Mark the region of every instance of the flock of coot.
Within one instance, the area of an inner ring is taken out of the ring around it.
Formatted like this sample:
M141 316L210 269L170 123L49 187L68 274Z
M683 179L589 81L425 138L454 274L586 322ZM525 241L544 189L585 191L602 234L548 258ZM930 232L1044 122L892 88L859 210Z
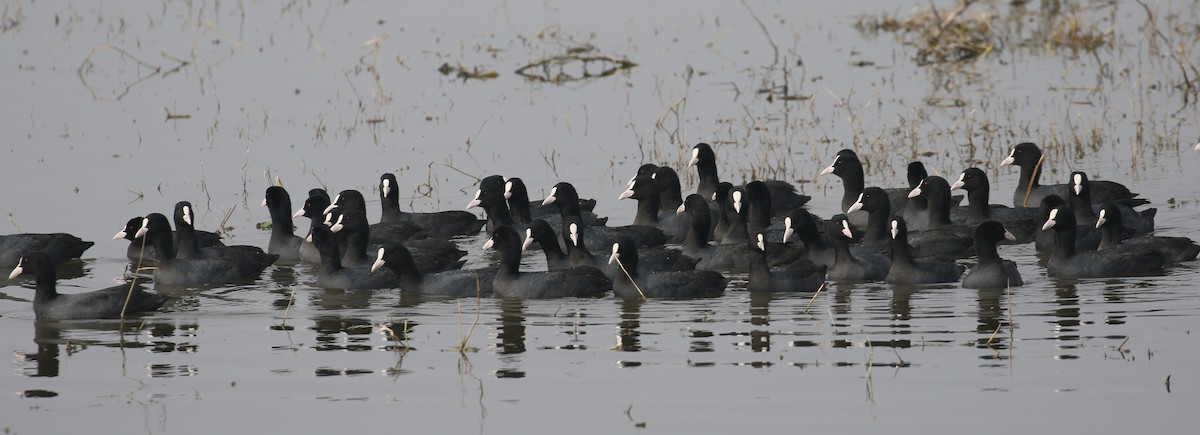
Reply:
M1196 259L1200 246L1187 238L1153 236L1155 209L1135 210L1148 203L1117 182L1089 180L1085 172L1073 172L1066 184L1039 184L1044 155L1034 143L1017 144L999 165L1017 165L1021 171L1011 207L989 203L990 187L984 170L966 168L954 182L928 174L920 161L909 164L907 188L891 189L866 186L862 163L854 150L841 150L820 174L840 177L843 184L842 213L828 218L813 215L803 207L810 199L786 181L756 180L740 186L720 181L714 152L707 143L694 146L688 166L695 168L699 187L685 198L677 171L667 166L642 165L617 199L637 201L633 225L613 226L594 214L595 200L583 200L572 183L554 184L544 199L532 201L522 180L495 175L482 178L467 210L481 209L485 220L470 211L402 212L395 175L383 173L378 184L383 217L371 224L363 195L352 189L330 196L324 189L312 189L296 212L285 188L269 186L262 204L271 215L271 236L268 248L224 245L217 234L194 229L192 204L178 202L171 220L159 212L131 219L113 238L129 240L127 256L140 272L127 284L79 294L57 294L55 264L76 258L94 244L65 233L0 235L0 267L13 267L9 280L29 274L37 288L32 305L37 319L111 318L161 307L169 298L142 289L147 273L155 285L206 286L254 281L274 262L319 264L315 278L317 286L347 289L398 289L419 294L461 297L493 295L508 298L602 297L610 293L621 298L693 298L719 296L726 290L730 273L746 273L748 292L815 292L828 281L914 284L958 282L971 289L1019 286L1024 282L1014 263L998 255L997 244L1034 243L1050 277L1088 278L1156 274L1173 264ZM463 269L465 252L450 238L477 235L482 228L490 236L481 249L494 251L487 266ZM523 255L545 255L546 270L521 270ZM308 224L298 231L295 219L305 217Z

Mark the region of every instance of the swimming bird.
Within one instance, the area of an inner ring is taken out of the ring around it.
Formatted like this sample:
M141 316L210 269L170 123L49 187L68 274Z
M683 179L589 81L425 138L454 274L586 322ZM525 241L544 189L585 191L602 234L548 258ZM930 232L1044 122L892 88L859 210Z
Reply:
M323 225L313 226L309 239L321 254L321 261L316 278L316 285L327 288L352 289L373 289L394 288L399 286L399 278L389 270L384 273L373 273L372 267L350 266L344 266L341 260L341 254L338 248L338 242L331 228ZM358 212L350 210L346 212Z
M614 295L623 299L651 298L690 298L718 296L725 290L728 280L720 272L701 270L667 271L652 273L644 273L639 270L639 255L636 245L628 238L622 237L612 247L608 262L621 271L612 278Z
M236 245L228 246L222 245L210 246L202 248L198 246L196 231L192 225L195 220L192 204L187 201L181 201L176 204L173 215L176 226L176 257L181 259L204 258L219 259L227 261L271 265L280 257L276 254L268 254L258 247L247 245Z
M950 218L951 195L949 182L939 176L927 176L919 186L910 192L909 196L925 196L929 212L925 230L911 233L908 242L920 252L920 257L935 257L962 258L972 255L974 228L970 226L953 224Z
M78 258L89 248L94 245L93 241L85 241L71 234L61 233L39 234L29 233L0 236L0 267L12 267L16 265L21 257L28 253L38 251L45 252L54 263L60 263L71 259Z
M1126 238L1127 232L1123 224L1123 214L1118 204L1110 203L1100 211L1095 227L1101 231L1101 239L1097 251L1116 250L1125 252L1134 251L1149 251L1156 252L1162 255L1166 264L1174 264L1182 262L1195 260L1200 252L1200 246L1190 239L1185 237L1145 236Z
M1027 243L1033 240L1041 226L1036 223L1038 209L1033 207L1013 208L996 204L990 204L990 183L985 172L978 168L972 167L963 171L951 187L951 191L960 189L967 190L968 205L964 208L960 206L960 214L967 225L977 225L985 221L994 220L1002 223L1008 231L1016 237L1015 243Z
M382 209L381 223L390 223L407 221L426 229L429 237L437 237L444 238L462 235L475 235L479 233L484 223L473 214L465 211L451 210L432 212L405 212L400 209L399 200L398 181L393 173L385 173L380 176L379 192Z
M1074 215L1068 207L1058 207L1051 211L1042 229L1053 229L1056 234L1056 243L1047 265L1047 273L1052 276L1070 278L1089 278L1145 275L1155 273L1161 273L1165 260L1163 254L1156 252L1139 252L1120 249L1080 252L1075 248L1076 224Z
M720 181L716 164L716 157L710 145L706 143L699 143L692 148L692 157L689 161L688 167L696 167L699 180L697 191L703 198L712 198ZM778 216L785 216L791 209L805 205L812 197L797 193L795 186L788 182L776 180L763 180L769 189L774 211Z
M967 272L963 279L963 287L975 289L1016 287L1024 284L1015 262L1001 258L998 253L997 244L1002 240L1015 240L1015 236L1006 230L1002 223L995 221L984 221L976 227L975 244L975 250L977 257L977 264Z
M841 282L851 282L882 281L887 277L890 264L890 258L880 255L863 255L855 256L851 251L849 245L850 241L853 237L852 227L845 215L839 214L829 220L827 233L835 253L835 263L828 273L828 279Z
M770 245L766 240L765 233L756 233L751 254L747 290L753 292L809 292L816 291L824 285L827 267L823 265L817 265L807 259L800 259L789 264L775 267L769 267L767 259L767 251Z
M659 228L669 237L671 242L680 243L685 239L690 225L686 217L678 214L675 209L678 205L667 214L660 214L660 203L661 197L656 183L652 176L639 176L634 178L628 189L618 196L618 200L633 199L637 201L637 208L633 224L653 226Z
M865 246L888 244L890 239L888 231L888 221L892 215L890 199L884 189L877 187L869 187L864 189L857 199L846 211L850 213L860 210L867 211L868 217L865 232L861 242ZM924 195L918 197L925 199Z
M261 207L267 207L271 218L271 237L269 241L267 252L279 256L279 260L287 262L301 261L300 249L304 242L304 238L296 235L290 196L284 187L278 186L270 186L266 190Z
M1039 204L1042 198L1052 194L1064 198L1068 197L1068 185L1064 184L1040 185L1039 180L1041 172L1044 165L1042 152L1038 146L1028 141L1014 146L1009 155L1001 162L1000 166L1016 165L1020 167L1020 177L1013 196L1013 207L1028 207L1034 204ZM1124 185L1109 181L1096 181L1093 186L1092 200L1099 204L1114 201L1120 201L1131 207L1150 203L1144 199L1136 198L1137 194L1132 192Z
M647 225L630 225L615 227L589 225L585 236L589 239L585 243L590 246L609 246L622 236L630 237L639 247L648 247L659 246L667 242L669 238L663 231L656 227ZM579 202L579 196L574 186L567 182L559 182L552 187L542 204L553 204L558 206L565 226L568 217L574 217L583 222Z
M33 302L33 307L36 318L40 320L64 320L120 318L123 310L126 315L157 310L169 299L163 295L145 292L142 287L125 284L89 292L70 294L58 294L56 286L57 278L53 259L43 251L32 251L19 258L17 265L7 277L12 280L23 274L33 274L36 290Z
M571 297L592 297L601 296L612 287L612 281L598 269L590 266L574 267L560 270L541 272L521 272L520 267L521 253L520 248L521 242L517 233L512 227L497 227L485 244L484 249L495 249L500 257L500 267L493 281L493 288L496 295L503 298L536 299Z
M900 217L895 217L890 220L890 233L889 246L891 263L885 282L897 284L919 284L956 282L963 276L964 268L953 261L928 259L922 260L915 260L912 253L912 249L907 240L908 229L905 220Z
M130 242L126 250L126 257L131 261L136 262L140 260L146 262L152 262L156 256L154 245L144 242L144 238L134 237L142 224L143 216L137 216L128 220L125 226L113 236L112 240L126 239ZM223 245L218 234L207 231L195 230L197 245L202 248L210 246ZM177 232L172 232L173 243L177 239ZM177 254L178 249L174 246Z
M1098 212L1109 204L1118 206L1114 209L1122 214L1122 228L1128 230L1131 236L1143 235L1154 231L1154 219L1157 212L1157 208L1151 208L1141 211L1137 211L1119 201L1102 204L1097 204L1092 201L1091 195L1093 182L1089 182L1087 174L1081 171L1071 172L1067 201L1075 216L1078 225L1087 226L1095 226L1098 218Z
M864 218L852 216L848 210L866 188L863 166L856 152L849 149L842 149L835 156L834 162L819 173L823 176L832 174L841 178L843 186L843 193L840 210L845 213L857 224L865 222ZM892 213L902 213L907 205L909 189L893 189L885 189L889 202L889 207Z
M455 297L486 296L493 292L492 283L498 269L494 267L490 268L463 270L450 270L438 272L424 273L417 268L409 250L400 244L390 244L378 249L376 259L369 270L374 273L383 268L390 269L397 278L400 288L404 291L420 294Z
M331 199L326 191L320 188L309 189L308 196L300 209L293 214L293 217L306 217L310 219L310 225L306 228L310 228L305 233L304 241L299 248L299 255L302 261L309 263L320 264L320 254L308 239L307 236L311 234L311 225L322 225L326 217L324 211L331 203Z
M156 284L175 285L199 285L220 284L251 281L257 279L270 262L253 262L229 261L218 259L179 259L174 254L170 224L166 217L159 213L152 213L143 218L143 224L138 230L134 237L146 237L147 243L155 246L156 260L153 277Z

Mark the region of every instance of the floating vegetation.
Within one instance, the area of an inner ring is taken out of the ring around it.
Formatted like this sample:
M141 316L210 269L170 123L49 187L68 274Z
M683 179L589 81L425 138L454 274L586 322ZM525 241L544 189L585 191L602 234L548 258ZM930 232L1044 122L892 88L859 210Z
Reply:
M21 13L21 8L18 3L11 11L7 7L3 10L0 10L0 34L4 34L20 25L24 18L24 17Z
M75 73L83 85L91 93L93 100L107 102L119 101L129 94L133 88L156 76L164 77L179 71L188 66L191 62L162 53L163 57L178 63L174 68L167 69L159 65L154 65L142 60L120 47L108 43L94 48L84 57ZM119 76L124 69L120 66L122 61L132 61L136 66L136 76ZM94 75L107 78L112 75L111 83L106 82L107 88L89 83L88 77ZM168 120L175 119L168 110Z
M962 15L974 1L967 0L951 11L941 11L931 5L929 9L919 10L904 19L885 15L877 18L861 17L855 25L860 32L869 33L888 32L905 38L904 44L917 47L916 61L921 65L960 62L980 57L993 50L995 46L991 18L985 14L978 14L967 16Z
M534 60L514 72L530 81L558 84L569 82L587 80L611 76L616 73L636 66L636 64L626 59L591 54L596 48L589 46L569 48L565 53Z
M984 11L967 11L971 6L979 2L975 0L962 0L955 8L939 9L932 5L926 9L919 9L906 18L885 15L874 17L861 17L854 26L862 33L892 33L917 50L915 58L919 65L956 63L980 58L1015 39L1014 45L1052 50L1069 49L1074 53L1095 51L1113 45L1113 30L1100 28L1105 17L1087 12L1079 1L1057 0L1042 0L1036 10L1026 9L1027 1L1011 1L1007 9L996 8L994 2L987 2L991 7ZM1104 4L1094 8L1102 14L1106 7L1111 15L1115 9ZM1034 22L1027 35L1020 34L1026 30L1025 22Z
M462 65L453 66L448 63L444 63L438 68L438 72L446 76L453 76L460 78L464 81L472 79L481 80L490 80L498 77L499 75L496 71L481 69L477 66L469 68Z

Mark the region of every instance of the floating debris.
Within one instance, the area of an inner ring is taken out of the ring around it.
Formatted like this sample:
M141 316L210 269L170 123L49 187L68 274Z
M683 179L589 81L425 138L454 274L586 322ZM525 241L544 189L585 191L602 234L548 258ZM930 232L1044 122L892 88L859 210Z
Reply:
M500 75L497 72L489 70L481 70L478 66L473 67L469 70L464 66L460 64L456 66L445 63L438 68L438 72L444 75L448 76L452 75L465 81L470 79L483 80L487 80L496 78Z
M886 32L901 35L917 35L910 39L904 40L905 44L917 47L916 61L921 65L958 62L976 58L993 50L993 33L990 17L984 14L971 17L959 17L974 2L965 0L954 10L944 15L935 8L919 11L908 17L900 19L888 16L876 18L862 18L855 25L862 32Z
M566 53L551 56L533 61L515 71L515 73L531 81L559 84L568 82L588 80L610 76L620 71L629 69L638 65L626 59L588 54L595 50L593 46L569 48Z
M1092 52L1112 45L1113 33L1112 29L1101 29L1097 23L1103 22L1102 11L1087 13L1079 1L1045 1L1035 10L1026 10L1024 1L1014 1L1007 10L992 7L982 12L967 14L966 10L978 1L962 0L955 8L939 10L931 5L928 9L920 9L904 19L888 16L860 18L854 26L861 32L870 34L881 32L896 34L904 43L917 48L916 61L921 65L963 62L979 58L1005 45L1007 41L1018 41L1015 45L1040 49L1068 48L1073 52ZM1031 21L1037 26L1028 27L1021 24Z

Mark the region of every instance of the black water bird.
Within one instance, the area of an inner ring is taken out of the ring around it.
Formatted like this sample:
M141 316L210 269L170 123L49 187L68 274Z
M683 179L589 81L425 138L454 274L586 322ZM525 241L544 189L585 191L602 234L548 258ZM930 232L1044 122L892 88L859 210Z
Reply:
M1024 282L1014 262L1001 258L998 253L997 244L1002 240L1015 240L1015 236L1006 230L1002 223L995 221L985 221L976 228L975 247L978 262L964 276L962 284L964 288L981 289L993 289L1022 286Z
M493 288L496 295L507 298L530 299L539 299L569 297L592 297L601 296L612 287L612 281L600 270L592 266L574 267L560 270L541 272L524 272L520 271L521 241L517 233L512 227L497 227L485 244L484 249L495 249L500 255L500 267L493 281Z
M36 292L32 303L36 319L41 320L65 320L121 318L123 309L126 315L156 310L164 304L169 298L163 295L145 292L141 286L133 286L126 284L88 292L72 294L58 294L56 284L57 278L53 259L43 251L32 251L18 259L18 263L7 277L12 280L23 274L30 274L34 276Z
M1014 146L1007 157L1001 162L1000 166L1016 165L1020 167L1020 177L1013 196L1013 207L1029 207L1035 204L1039 204L1042 198L1049 195L1057 195L1062 198L1067 198L1069 186L1064 184L1041 185L1039 181L1041 172L1045 164L1043 160L1043 154L1039 147L1033 143L1025 142ZM1127 187L1119 183L1108 181L1096 181L1093 186L1092 200L1099 204L1114 201L1120 201L1131 207L1150 203L1137 197L1137 193L1132 193Z
M1109 249L1101 251L1078 252L1075 247L1076 223L1073 212L1068 207L1059 207L1051 210L1043 229L1053 229L1056 233L1056 244L1047 264L1047 273L1052 276L1068 278L1090 278L1128 276L1138 276L1157 273L1161 273L1166 259L1161 253L1145 251L1130 251L1122 249Z
M692 298L718 296L725 290L728 279L718 272L703 270L667 271L653 273L643 273L639 267L639 254L636 246L630 239L622 237L612 247L608 262L621 271L612 279L614 295L625 299L650 298Z

